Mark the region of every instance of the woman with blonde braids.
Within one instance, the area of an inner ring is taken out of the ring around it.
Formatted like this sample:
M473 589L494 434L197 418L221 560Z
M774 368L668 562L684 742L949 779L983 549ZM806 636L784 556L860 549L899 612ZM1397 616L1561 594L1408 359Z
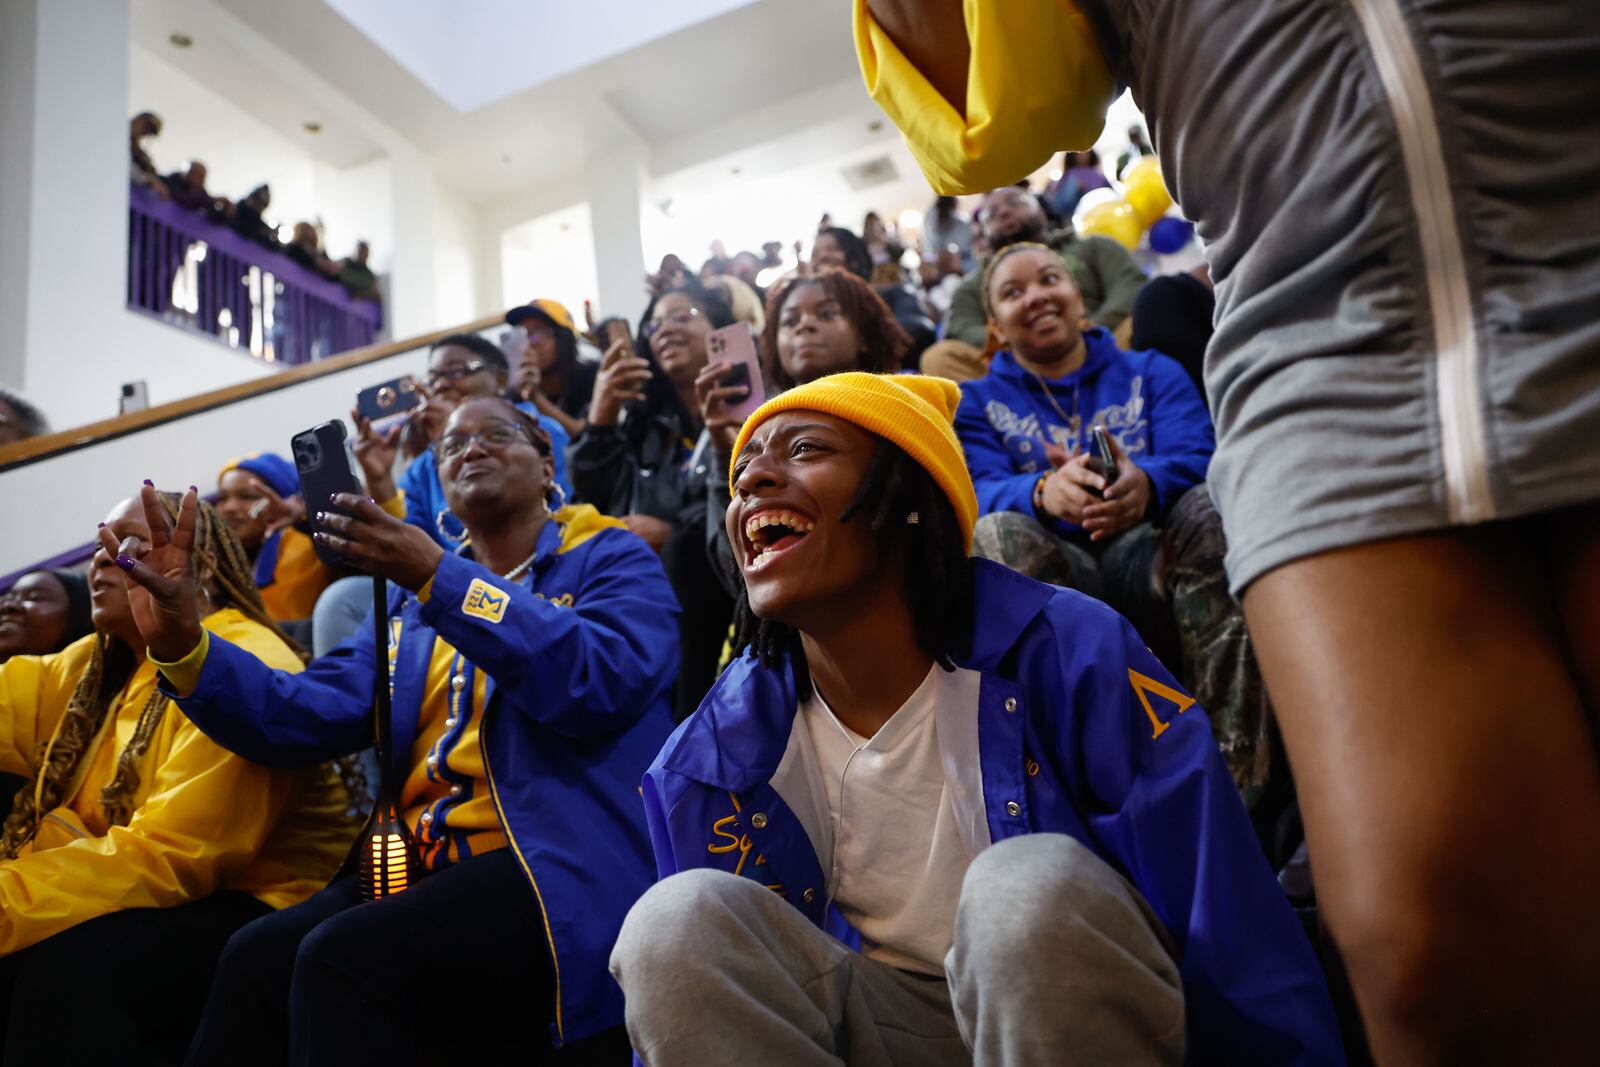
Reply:
M346 796L332 770L274 771L251 763L210 742L159 690L112 555L101 549L91 566L90 591L95 632L53 656L16 656L0 667L0 770L25 776L0 840L0 1063L180 1062L207 995L217 957L230 934L252 919L307 898L335 872L358 826L345 816ZM301 657L263 610L243 548L213 508L201 505L195 557L206 627L288 672L302 669ZM142 500L119 503L101 527L120 542L150 539ZM146 489L151 505L176 516L178 498ZM91 1007L69 990L103 988Z

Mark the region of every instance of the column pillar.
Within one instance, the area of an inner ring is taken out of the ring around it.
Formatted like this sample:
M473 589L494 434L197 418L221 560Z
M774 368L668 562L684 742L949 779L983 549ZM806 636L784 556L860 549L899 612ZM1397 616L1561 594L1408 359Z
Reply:
M94 352L94 322L122 314L126 303L129 34L129 0L5 0L0 5L0 144L5 145L6 161L0 173L0 309L0 381L26 392L60 429L115 411L116 352Z
M642 277L647 273L641 235L641 204L646 172L644 147L636 142L625 142L590 158L585 165L585 183L591 218L592 237L597 275L599 305L597 315L622 315L635 322L647 303Z

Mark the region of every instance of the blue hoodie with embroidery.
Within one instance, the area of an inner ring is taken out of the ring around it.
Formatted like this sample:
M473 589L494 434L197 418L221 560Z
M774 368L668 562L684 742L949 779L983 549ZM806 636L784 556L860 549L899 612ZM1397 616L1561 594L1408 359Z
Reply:
M1336 1021L1319 964L1262 853L1217 747L1206 714L1149 652L1129 623L1100 602L976 559L974 624L954 664L982 675L975 722L939 735L959 765L978 771L981 812L990 842L1035 833L1069 834L1122 874L1146 899L1177 947L1189 1040L1188 1062L1198 1067L1333 1067L1344 1062ZM694 714L675 730L645 777L641 793L660 876L695 868L719 869L756 880L777 892L813 923L858 950L861 936L828 901L821 859L796 809L785 798L781 776L799 710L791 669L764 667L748 652L730 665Z
M480 737L487 782L502 829L532 886L549 940L555 987L551 1036L554 1045L583 1038L623 1023L623 995L606 967L625 913L651 882L649 844L639 817L638 781L673 725L670 698L676 675L679 607L656 553L617 522L581 505L564 509L540 531L530 571L510 582L463 555L444 555L425 599L392 589L390 663L395 781L405 781L411 762L436 643L445 642L486 678ZM310 765L371 746L372 692L378 659L370 624L296 675L272 670L249 652L213 637L195 688L186 698L162 687L210 739L269 768ZM418 982L433 965L419 947ZM529 1003L530 1021L551 1006Z
M1054 379L1043 379L1022 368L1010 351L997 352L985 377L962 384L962 398L955 422L978 496L980 515L1007 510L1034 516L1033 495L1039 477L1050 470L1045 442L1060 444L1069 453L1093 447L1089 431L1101 423L1151 481L1153 516L1162 515L1186 490L1203 481L1216 443L1212 421L1198 390L1179 363L1155 351L1123 352L1105 328L1085 330L1086 358L1080 370ZM1055 518L1053 526L1063 536L1081 532L1077 525Z

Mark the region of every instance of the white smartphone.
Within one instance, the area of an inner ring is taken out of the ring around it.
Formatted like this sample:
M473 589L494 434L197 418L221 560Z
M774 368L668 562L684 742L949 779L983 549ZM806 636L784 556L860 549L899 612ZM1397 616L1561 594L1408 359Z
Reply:
M747 324L740 322L711 332L707 340L709 359L713 362L725 362L733 365L720 381L719 386L744 386L749 390L745 398L729 406L729 412L742 420L749 417L765 400L764 383L753 334Z
M132 382L122 384L120 390L119 413L124 414L145 410L149 407L147 382L143 380L137 380Z

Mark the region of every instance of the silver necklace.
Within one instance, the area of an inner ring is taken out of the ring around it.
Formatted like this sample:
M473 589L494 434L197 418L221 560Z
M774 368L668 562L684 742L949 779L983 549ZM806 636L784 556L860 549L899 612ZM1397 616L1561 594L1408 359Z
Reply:
M502 575L505 580L511 581L515 581L519 580L535 560L538 552L537 547L534 552L514 568Z

